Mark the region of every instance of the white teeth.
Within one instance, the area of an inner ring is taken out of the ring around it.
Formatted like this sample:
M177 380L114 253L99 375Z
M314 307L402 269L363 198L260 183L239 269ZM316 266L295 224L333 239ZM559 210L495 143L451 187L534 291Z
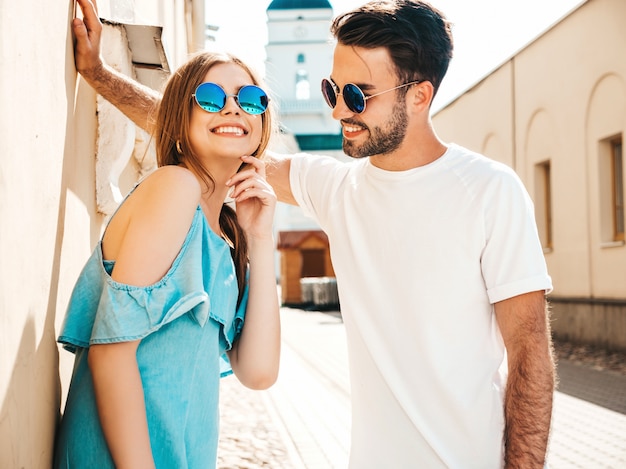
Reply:
M231 134L242 135L244 134L244 130L239 127L229 126L222 126L224 127L219 127L214 129L213 131L214 133L223 134L227 133Z
M347 132L356 132L362 130L362 127L358 126L348 125L344 124L344 130Z

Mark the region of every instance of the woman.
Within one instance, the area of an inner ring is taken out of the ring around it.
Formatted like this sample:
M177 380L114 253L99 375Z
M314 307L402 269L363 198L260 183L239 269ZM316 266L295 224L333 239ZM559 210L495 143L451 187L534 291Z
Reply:
M216 465L219 378L232 370L243 384L254 389L268 388L277 378L280 348L280 328L274 270L272 222L277 197L265 179L265 164L254 156L263 154L272 131L268 99L249 67L230 55L203 53L186 62L169 80L159 107L155 136L159 168L134 188L111 219L102 238L77 281L58 341L76 354L73 376L57 440L55 467L206 468ZM236 212L224 202L228 195L236 202ZM229 181L238 172L238 184Z

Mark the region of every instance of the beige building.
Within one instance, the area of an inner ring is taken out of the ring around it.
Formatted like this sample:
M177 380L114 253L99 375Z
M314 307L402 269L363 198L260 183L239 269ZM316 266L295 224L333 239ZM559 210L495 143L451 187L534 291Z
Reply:
M455 142L512 166L522 178L534 200L537 222L554 290L549 297L552 307L554 333L561 337L626 350L626 258L624 206L626 171L623 164L623 141L626 128L626 3L622 0L588 0L504 63L481 81L433 116L435 128L444 140Z
M74 12L74 1L64 2L38 2L2 1L0 18L0 140L2 144L0 169L0 468L51 468L54 431L69 381L73 359L69 352L61 351L55 342L74 281L101 234L105 217L137 177L155 164L146 155L147 139L96 95L77 75L74 68L71 23ZM186 59L188 51L204 46L204 1L188 0L98 0L99 15L113 22L105 28L103 54L112 64L150 86L159 87L169 67L174 68Z

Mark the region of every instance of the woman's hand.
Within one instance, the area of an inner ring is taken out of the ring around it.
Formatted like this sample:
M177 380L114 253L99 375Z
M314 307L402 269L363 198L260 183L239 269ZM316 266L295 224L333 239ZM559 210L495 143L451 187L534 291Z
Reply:
M246 321L241 335L229 353L230 360L233 371L242 384L252 389L266 389L277 381L280 353L280 326L279 309L274 269L274 255L273 218L277 198L273 189L266 180L265 163L255 157L245 156L241 158L248 166L233 176L226 184L233 188L231 195L236 203L236 211L238 222L247 235L250 265L249 278L249 297L246 310Z
M249 166L234 175L226 184L233 188L231 196L236 201L236 212L238 221L248 238L262 239L272 237L273 219L277 198L273 189L266 180L265 163L257 158L250 156L243 156L241 160Z

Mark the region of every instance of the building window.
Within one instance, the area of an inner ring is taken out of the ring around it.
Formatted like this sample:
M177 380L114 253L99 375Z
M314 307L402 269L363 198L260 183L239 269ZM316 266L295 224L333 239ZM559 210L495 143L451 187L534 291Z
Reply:
M624 174L622 144L622 135L610 137L599 142L599 198L601 241L605 246L610 246L614 243L623 244L625 240L624 201Z
M297 100L310 100L310 84L307 70L299 69L296 74L295 92Z
M551 168L550 161L546 161L535 165L535 210L537 225L542 246L545 250L549 250L553 247L552 224Z
M621 137L610 141L611 164L612 196L613 228L613 237L614 241L625 241L624 216L624 195L623 172L622 141Z

